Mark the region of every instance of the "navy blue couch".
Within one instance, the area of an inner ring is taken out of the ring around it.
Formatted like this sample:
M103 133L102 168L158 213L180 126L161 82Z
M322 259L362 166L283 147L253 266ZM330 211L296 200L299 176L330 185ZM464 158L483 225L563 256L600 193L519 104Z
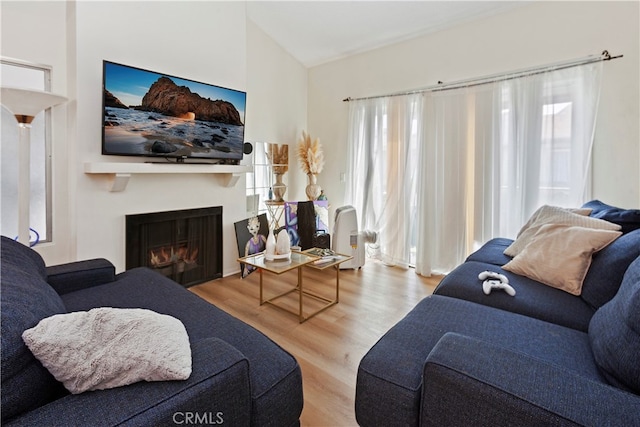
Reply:
M2 426L116 426L145 426L211 424L242 426L298 426L303 404L301 372L297 360L260 332L203 300L174 282L146 268L137 268L116 275L113 265L104 259L98 259L47 267L37 252L2 236L1 245L1 372ZM23 331L34 326L42 319L56 314L102 307L144 308L175 317L182 321L188 333L192 352L192 375L185 381L140 382L127 386L72 395L37 361L21 339Z
M504 270L500 267L511 259L502 253L512 241L508 239L492 239L442 280L432 295L423 300L373 346L360 362L356 388L356 419L361 426L532 426L549 425L640 426L640 228L640 210L627 211L623 219L616 217L622 210L595 201L584 206L595 208L591 215L623 224L624 234L603 250L595 254L579 297ZM489 296L483 293L478 274L486 269L505 274L516 291L515 298L495 289ZM605 209L617 215L603 215Z

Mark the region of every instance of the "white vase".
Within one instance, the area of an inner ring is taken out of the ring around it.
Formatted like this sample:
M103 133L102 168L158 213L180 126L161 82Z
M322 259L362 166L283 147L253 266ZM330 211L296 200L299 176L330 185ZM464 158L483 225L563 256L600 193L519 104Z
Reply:
M273 233L273 229L269 229L269 234L267 238L265 252L265 258L268 260L272 260L274 257L276 253L276 239Z
M305 191L307 196L309 200L313 201L317 200L321 193L321 187L317 183L317 177L315 174L309 173L308 178L309 183L306 187Z
M283 255L291 253L290 244L290 238L288 232L284 229L278 233L276 241L276 255Z

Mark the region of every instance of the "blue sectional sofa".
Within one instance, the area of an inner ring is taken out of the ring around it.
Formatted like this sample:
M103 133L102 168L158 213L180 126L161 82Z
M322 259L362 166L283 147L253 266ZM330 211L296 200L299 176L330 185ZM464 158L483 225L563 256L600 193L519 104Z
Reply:
M513 241L509 239L492 239L442 280L432 295L423 300L373 346L359 364L356 391L356 419L361 426L501 426L580 425L605 426L640 425L640 231L640 211L619 209L594 200L584 206L593 209L590 216L621 224L623 234L595 255L583 283L582 294L574 295L502 269L512 259L502 253ZM485 296L478 274L487 270L504 274L517 293L513 297L498 289Z
M48 267L35 251L2 236L1 245L1 309L2 347L1 351L2 425L11 426L121 426L154 426L184 424L221 424L237 426L298 426L303 404L301 371L295 359L263 334L198 297L174 282L146 268L137 268L116 275L114 266L106 260L100 259ZM191 348L192 372L188 379L179 381L139 382L121 387L71 394L46 370L25 345L21 337L25 330L33 327L41 320L57 314L89 310L96 307L143 308L180 319L187 331Z

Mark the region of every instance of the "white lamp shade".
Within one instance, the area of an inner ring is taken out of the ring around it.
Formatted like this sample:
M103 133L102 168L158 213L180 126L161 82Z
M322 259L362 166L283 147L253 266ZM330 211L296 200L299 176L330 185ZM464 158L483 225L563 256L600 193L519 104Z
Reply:
M57 105L66 101L66 97L48 92L36 90L10 87L0 87L0 93L1 97L0 100L1 104L11 111L20 122L19 116L34 117L42 111L50 107Z
M0 87L0 103L13 113L18 122L20 139L19 143L18 164L18 241L28 246L29 242L30 198L30 124L36 115L48 108L67 101L64 96L37 90L8 87Z

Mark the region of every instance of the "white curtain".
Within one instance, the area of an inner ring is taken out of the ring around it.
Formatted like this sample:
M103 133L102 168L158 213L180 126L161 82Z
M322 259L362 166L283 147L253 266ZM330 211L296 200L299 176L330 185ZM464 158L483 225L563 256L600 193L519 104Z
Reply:
M411 225L415 225L417 194L416 190L418 165L417 153L419 140L419 122L422 116L421 95L379 98L350 102L350 118L348 164L348 182L346 200L356 208L360 230L372 230L378 232L378 243L370 248L370 255L375 256L390 264L408 266L414 244L415 232Z
M491 172L483 177L475 168L474 143L493 136L494 126L481 120L476 124L476 113L481 116L487 114L483 107L491 105L492 92L482 87L483 93L470 89L459 89L426 94L424 101L423 133L424 139L419 153L421 165L418 190L419 198L416 265L418 273L427 275L433 272L447 272L454 268L468 253L473 236L472 220L476 217L493 222L490 217L475 213L474 181L478 186L491 187L496 176ZM490 152L476 154L488 156L483 161L493 161L496 153ZM479 108L475 105L481 101L486 103ZM475 135L485 130L489 135Z
M382 259L400 265L415 264L418 274L446 273L462 262L468 254L493 237L514 237L527 218L542 204L577 207L590 197L590 159L599 95L602 62L463 88L405 96L350 102L349 159L347 201L355 206L363 227L380 232L379 254Z
M599 99L602 62L590 64L501 82L498 89L502 97L501 102L499 164L484 166L500 169L500 191L495 190L483 195L484 199L498 199L500 208L500 227L497 231L503 236L513 237L528 218L538 207L544 204L568 207L580 206L591 194L591 154Z

